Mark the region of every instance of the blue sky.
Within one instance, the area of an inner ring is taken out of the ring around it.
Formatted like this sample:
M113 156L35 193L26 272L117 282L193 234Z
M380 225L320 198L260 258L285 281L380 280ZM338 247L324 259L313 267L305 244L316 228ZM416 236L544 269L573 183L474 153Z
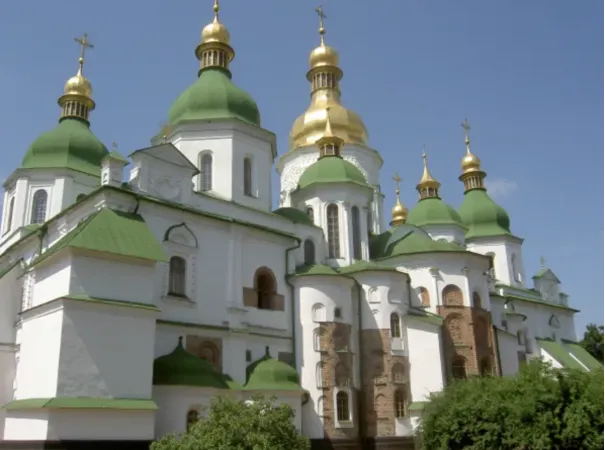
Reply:
M524 256L528 276L538 270L541 255L562 281L573 305L583 310L576 319L579 334L589 321L603 322L603 39L603 2L596 0L423 1L419 0L325 0L327 43L339 49L344 76L342 83L343 102L362 115L370 133L370 144L384 156L382 183L388 212L393 202L392 172L399 171L403 179L402 199L410 208L417 200L414 187L421 174L421 146L426 144L431 170L442 184L441 197L456 207L462 202L463 188L457 178L464 147L460 121L469 117L473 150L482 160L492 195L511 215L513 233L525 239ZM171 102L195 79L198 63L193 54L202 27L211 20L211 0L44 1L5 2L0 17L0 120L3 130L1 177L5 177L18 165L26 148L39 133L53 127L60 113L56 102L65 80L76 72L78 49L72 38L86 31L95 47L88 55L85 73L92 80L97 108L91 115L92 129L107 145L116 140L123 154L147 145L166 116ZM289 127L308 104L309 87L305 77L308 52L319 42L313 0L222 0L221 20L229 27L236 56L232 66L234 81L254 96L260 107L264 127L278 134L278 152L286 152ZM277 200L277 176L273 179Z

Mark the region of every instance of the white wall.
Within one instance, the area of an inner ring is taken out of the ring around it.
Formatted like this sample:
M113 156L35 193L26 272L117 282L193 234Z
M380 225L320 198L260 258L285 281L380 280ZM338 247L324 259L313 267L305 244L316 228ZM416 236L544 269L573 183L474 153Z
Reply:
M518 347L517 342L517 338L515 334L508 333L503 331L497 330L498 348L501 371L503 376L514 375L519 371L519 362L517 352Z
M443 357L441 342L441 334L440 327L417 320L408 316L406 319L406 325L409 344L409 353L410 373L412 402L416 402L427 401L431 392L441 392L444 386L443 367L442 361Z
M477 238L467 242L467 249L484 255L490 253L494 255L494 265L495 277L499 283L522 288L526 286L527 280L524 265L524 261L522 249L522 241L514 237L500 236L502 237L481 238ZM515 255L515 264L512 263L513 255Z

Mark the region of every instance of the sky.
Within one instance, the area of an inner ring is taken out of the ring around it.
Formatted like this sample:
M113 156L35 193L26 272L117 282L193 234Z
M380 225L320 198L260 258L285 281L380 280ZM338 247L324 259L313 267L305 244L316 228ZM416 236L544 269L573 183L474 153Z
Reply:
M415 186L422 172L422 145L426 145L431 172L442 183L441 196L456 208L462 202L463 186L458 180L464 148L462 119L470 120L473 152L481 158L489 193L510 213L513 233L524 239L524 259L528 279L539 269L541 256L562 281L572 306L582 310L576 317L577 332L581 335L587 322L603 323L603 262L603 2L599 0L465 1L437 0L323 0L327 43L339 50L344 77L341 84L343 103L361 115L371 135L369 143L384 158L381 180L387 214L394 202L394 171L402 175L402 201L410 208L418 201ZM54 127L61 111L56 103L66 80L76 72L79 49L73 39L86 31L95 48L88 52L85 73L92 80L97 108L91 115L92 131L109 146L114 140L123 154L145 147L165 120L172 101L195 80L199 64L193 55L202 28L212 19L212 0L135 0L73 1L22 0L3 3L0 19L0 123L3 130L1 177L5 178L18 166L28 145L42 132ZM260 108L263 127L276 133L279 153L287 152L287 138L292 123L309 105L309 87L306 77L308 53L318 44L316 2L308 0L221 0L221 21L229 27L236 55L231 67L234 81L254 97ZM274 203L279 199L278 174L273 175Z

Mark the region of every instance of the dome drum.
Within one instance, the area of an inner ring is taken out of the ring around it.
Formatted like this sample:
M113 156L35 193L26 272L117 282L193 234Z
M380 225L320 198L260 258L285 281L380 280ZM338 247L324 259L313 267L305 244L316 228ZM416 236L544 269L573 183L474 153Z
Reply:
M228 69L228 64L234 59L235 53L233 49L230 45L218 41L216 42L203 42L198 45L195 50L195 56L201 63L202 67L215 66L220 66Z

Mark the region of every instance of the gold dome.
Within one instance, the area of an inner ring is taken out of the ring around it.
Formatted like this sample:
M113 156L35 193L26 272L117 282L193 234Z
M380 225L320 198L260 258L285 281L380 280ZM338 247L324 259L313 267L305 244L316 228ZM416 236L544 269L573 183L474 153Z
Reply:
M440 187L440 183L433 177L429 170L427 160L427 155L423 150L423 163L424 167L422 176L417 186L418 189L431 188L436 189Z
M464 173L474 171L480 170L481 160L469 151L471 150L467 148L467 152L461 161L461 167Z
M221 43L229 45L230 43L230 35L225 25L218 21L218 15L215 15L214 21L204 27L201 34L201 43Z
M80 58L79 61L80 66L78 71L76 75L67 80L64 87L64 95L78 95L88 97L92 97L92 87L90 81L82 75L83 58Z
M396 184L396 202L391 212L392 214L392 219L390 223L391 226L396 226L401 225L406 223L408 215L408 208L401 202L400 197L400 192L399 183L402 181L398 174L394 174L396 175L392 178Z
M333 48L322 43L321 45L317 47L310 53L309 60L309 65L310 69L326 66L333 66L338 67L339 63L339 56L337 51Z

